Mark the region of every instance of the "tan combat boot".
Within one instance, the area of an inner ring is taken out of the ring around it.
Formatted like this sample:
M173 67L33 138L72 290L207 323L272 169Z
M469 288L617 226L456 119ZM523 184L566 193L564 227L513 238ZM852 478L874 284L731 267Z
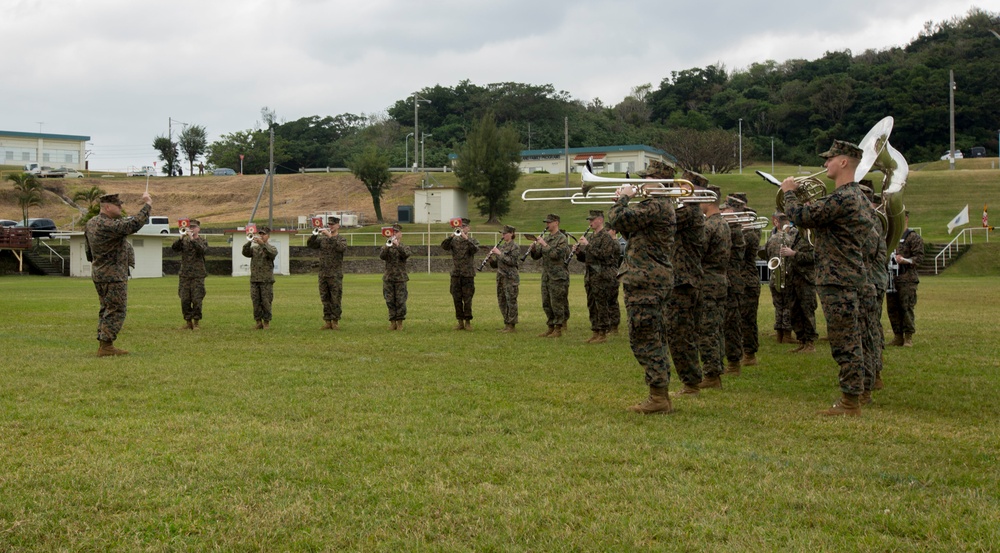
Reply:
M262 329L266 330L269 329L269 321L263 321L262 324Z
M464 323L464 329L468 331L472 331L471 320L465 320Z
M690 385L685 383L680 391L673 392L669 395L675 396L694 395L700 394L700 385Z
M457 322L456 327L453 329L457 331L465 330L465 321L461 319L458 319Z
M606 343L607 339L607 331L600 330L602 331L597 331L596 336L591 339L590 343L595 344Z
M199 320L195 319L196 320L192 320L192 330L197 330L200 328L199 325Z
M340 330L339 326L339 322L338 320L335 320L331 321L331 329L334 330Z
M754 353L745 353L743 359L742 357L741 364L744 366L756 366L758 363Z
M555 328L554 325L549 325L547 331L542 333L537 336L539 337L548 337L553 333Z
M733 375L738 376L741 372L740 363L737 359L737 361L729 361L726 368L723 373L725 375Z
M844 393L841 398L830 408L819 412L819 414L826 416L861 416L860 401L860 395L851 395Z
M98 357L111 356L127 355L129 353L128 351L119 349L114 347L112 341L101 341L97 354Z
M815 353L816 349L814 343L812 341L803 343L801 348L796 353Z
M864 392L859 396L859 406L866 406L872 403L873 399L872 398L872 390L868 390Z
M896 334L895 333L893 341L888 344L891 346L903 346L904 344L904 338L902 334Z
M390 325L389 329L390 331L394 331L398 329L397 322L398 324L398 321L392 320L391 322L390 320Z
M776 331L776 343L781 344L785 343L785 335L786 331L784 330L780 330L780 329Z
M884 383L881 377L881 373L877 373L875 378L872 389L876 391L884 389Z
M702 380L698 385L699 389L717 388L720 389L722 388L721 376L704 376Z
M400 320L396 321L396 329L399 330L403 330L403 320Z
M628 411L644 414L670 414L673 410L667 387L657 388L651 386L649 396L642 403L628 407Z
M264 328L264 325L262 321L261 320L257 320L254 328L259 330Z
M911 333L905 333L903 337L903 342L902 346L905 347L913 347L913 343L912 340L913 334Z
M548 336L550 338L558 338L562 337L562 331L565 325L555 325L552 331Z
M193 325L191 320L185 320L185 322L183 326L178 328L180 330L184 330L193 329Z
M326 320L324 326L320 329L323 330L327 330L332 329L332 321Z

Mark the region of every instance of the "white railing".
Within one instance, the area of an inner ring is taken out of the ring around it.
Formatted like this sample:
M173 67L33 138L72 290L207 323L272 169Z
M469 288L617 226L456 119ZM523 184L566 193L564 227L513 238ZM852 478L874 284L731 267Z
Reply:
M453 234L453 232L438 231L434 232L411 232L404 232L404 243L411 246L424 246L428 244L433 245L439 245L444 239ZM381 246L385 244L386 238L379 233L343 233L341 234L348 242L348 246ZM501 234L498 230L490 232L471 232L470 234L479 241L481 245L495 244L501 239ZM519 232L514 242L520 245L529 245L533 242L526 239ZM305 246L306 242L311 235L311 234L296 234L301 240L301 245Z
M946 267L949 261L958 254L960 246L972 244L973 233L976 231L982 231L986 233L986 242L989 243L989 233L990 229L986 227L974 227L964 229L936 255L934 260L935 274L937 274Z
M49 262L52 262L52 257L53 255L60 259L61 268L61 272L65 275L65 267L66 259L62 256L50 246L45 239L39 239L38 242L40 246L44 246L48 251L47 255ZM61 244L61 238L60 241Z

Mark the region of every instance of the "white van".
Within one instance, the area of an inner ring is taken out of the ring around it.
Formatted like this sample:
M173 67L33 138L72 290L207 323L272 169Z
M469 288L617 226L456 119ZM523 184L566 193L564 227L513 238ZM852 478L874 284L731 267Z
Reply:
M151 216L148 221L136 234L145 235L170 234L170 224L169 217L163 216Z
M35 163L29 163L24 165L23 172L28 174L37 175L41 173L41 168L39 164Z

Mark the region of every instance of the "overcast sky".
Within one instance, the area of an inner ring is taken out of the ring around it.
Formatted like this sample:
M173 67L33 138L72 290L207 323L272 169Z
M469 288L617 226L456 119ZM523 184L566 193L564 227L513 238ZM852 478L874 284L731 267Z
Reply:
M968 0L702 1L507 0L503 1L299 0L86 0L8 0L2 3L4 84L0 85L0 130L91 136L90 168L108 170L151 164L157 158L151 140L168 132L168 120L205 126L211 142L223 134L254 127L263 105L272 108L284 122L312 115L378 113L418 89L439 85L452 87L465 78L478 85L499 82L550 84L583 101L599 98L607 105L617 104L637 85L652 83L654 88L673 71L722 63L729 71L767 60L816 59L826 51L879 49L908 44L929 20L936 23L966 14L974 6L991 11L1000 10L1000 0Z

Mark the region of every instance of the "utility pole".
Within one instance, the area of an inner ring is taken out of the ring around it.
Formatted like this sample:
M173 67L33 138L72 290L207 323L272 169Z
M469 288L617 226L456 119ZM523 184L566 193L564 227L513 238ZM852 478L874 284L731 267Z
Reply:
M564 117L564 146L565 168L565 187L569 189L569 171L570 163L569 165L568 138L568 117Z
M268 176L270 187L269 196L269 211L268 226L272 228L273 232L273 221L274 189L274 173L275 169L274 160L274 153L273 149L274 145L274 132L273 127L270 130L269 165L269 172Z
M415 140L414 153L414 164L416 164L418 159L418 142L417 138L420 137L419 130L419 106L420 102L425 102L429 104L432 102L416 93L413 93L414 103L414 136Z
M955 123L954 100L954 93L956 86L954 80L954 75L953 70L949 70L949 94L950 116L950 138L949 161L949 170L955 170Z
M742 117L739 120L739 174L743 174L742 167Z

